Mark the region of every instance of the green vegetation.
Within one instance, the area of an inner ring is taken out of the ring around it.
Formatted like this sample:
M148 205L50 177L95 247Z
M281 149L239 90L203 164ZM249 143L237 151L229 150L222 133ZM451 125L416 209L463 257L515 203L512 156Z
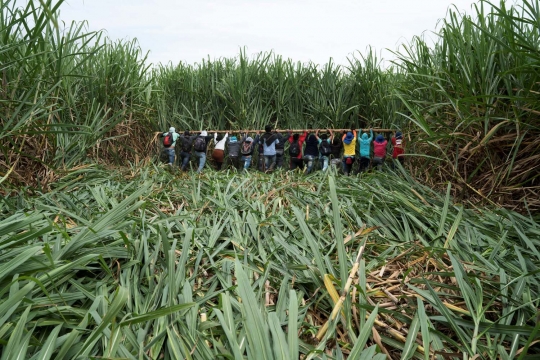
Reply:
M157 168L126 169L123 173L89 166L69 174L54 184L52 191L25 199L12 198L2 203L0 229L2 294L0 332L5 355L17 352L21 358L47 358L45 352L59 358L103 356L110 358L191 358L195 359L240 358L293 359L304 353L309 358L323 358L322 349L328 358L342 358L351 352L401 354L406 358L430 358L436 352L456 352L488 359L513 358L537 337L536 315L539 304L540 226L531 219L506 210L471 209L451 202L449 193L444 197L406 176L380 173L355 181L330 174L297 179L286 173L243 175L217 173L179 178ZM341 312L319 344L313 338L330 314L362 243L367 247ZM363 349L366 341L379 347ZM538 356L538 346L528 352Z
M481 1L473 18L450 11L439 30L440 39L433 49L418 37L404 47L393 67L382 71L373 52L350 61L350 66L299 64L270 53L250 59L242 52L237 59L220 59L189 65L150 67L136 42L113 42L77 23L61 31L57 12L63 1L43 0L19 9L13 0L0 0L0 303L0 359L219 359L258 358L271 359L447 359L531 359L539 357L540 258L539 187L539 48L540 1L526 0L521 8L489 7ZM280 171L270 175L253 173L172 174L152 164L157 154L152 132L174 125L182 129L261 127L270 122L278 128L376 126L404 129L409 144L407 168L347 178L320 172L308 176Z

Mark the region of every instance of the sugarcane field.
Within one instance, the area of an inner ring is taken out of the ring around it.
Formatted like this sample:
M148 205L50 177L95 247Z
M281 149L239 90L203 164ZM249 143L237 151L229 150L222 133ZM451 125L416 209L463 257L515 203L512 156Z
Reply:
M403 40L391 63L384 63L375 49L349 49L348 64L295 61L274 51L252 53L241 47L236 56L154 64L136 39L113 40L105 30L91 31L87 22L63 22L62 10L71 5L63 0L0 1L0 360L23 359L156 359L353 360L360 359L479 360L540 359L540 0L477 2L465 13L448 4L431 39L419 35Z

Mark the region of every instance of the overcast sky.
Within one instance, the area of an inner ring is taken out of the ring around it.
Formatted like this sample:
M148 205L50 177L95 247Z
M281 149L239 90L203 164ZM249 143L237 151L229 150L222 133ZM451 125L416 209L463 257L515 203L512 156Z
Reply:
M111 39L130 39L137 38L143 51L150 51L149 58L152 63L200 62L202 58L232 57L238 55L240 47L245 47L248 55L271 50L287 58L303 62L312 61L319 64L327 63L330 57L339 64L347 64L346 58L356 51L364 52L370 44L387 60L393 55L383 50L387 48L394 50L402 43L407 42L416 34L430 36L440 19L445 17L448 9L453 4L461 11L472 13L473 0L291 0L125 0L67 0L60 9L60 17L67 25L73 20L88 20L90 30L105 30Z

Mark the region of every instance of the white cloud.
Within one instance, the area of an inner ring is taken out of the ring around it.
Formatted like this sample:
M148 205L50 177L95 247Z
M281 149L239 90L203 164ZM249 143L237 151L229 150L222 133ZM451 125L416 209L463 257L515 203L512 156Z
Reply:
M67 22L74 20L88 20L91 30L105 29L112 39L138 39L143 51L150 51L149 59L153 62L184 61L191 63L199 62L203 58L231 57L237 55L240 47L246 46L248 54L272 50L279 54L297 61L311 61L324 65L331 56L339 63L347 64L346 57L358 50L362 52L370 45L379 51L387 48L396 49L399 43L409 41L412 37L435 29L438 19L445 17L450 1L436 0L359 0L355 1L335 0L278 0L272 1L250 0L223 0L219 1L199 0L184 1L162 0L69 0L61 8L61 19ZM453 0L458 9L470 12L473 0ZM384 52L384 57L391 57L390 53Z

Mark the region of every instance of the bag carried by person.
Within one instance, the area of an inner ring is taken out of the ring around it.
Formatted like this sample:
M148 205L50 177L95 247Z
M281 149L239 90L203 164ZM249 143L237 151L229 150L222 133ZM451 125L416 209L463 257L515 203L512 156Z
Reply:
M193 142L192 141L189 137L185 137L183 138L182 139L182 151L185 152L190 152L192 147Z
M173 143L174 141L172 133L168 132L165 136L163 140L163 143L164 147L170 147Z
M251 155L252 151L252 144L250 143L245 142L242 144L241 153L241 154L247 156L247 155Z
M200 136L198 137L197 137L194 143L194 150L198 152L204 152L206 149L206 141L204 137Z
M297 157L299 154L300 156L300 149L299 142L297 141L293 141L295 142L292 142L289 148L289 155L295 157Z
M319 147L319 150L322 156L328 156L331 154L332 150L330 145L327 140L322 140L322 141Z
M348 165L354 164L353 163L354 159L352 157L348 157L345 159L345 163Z

